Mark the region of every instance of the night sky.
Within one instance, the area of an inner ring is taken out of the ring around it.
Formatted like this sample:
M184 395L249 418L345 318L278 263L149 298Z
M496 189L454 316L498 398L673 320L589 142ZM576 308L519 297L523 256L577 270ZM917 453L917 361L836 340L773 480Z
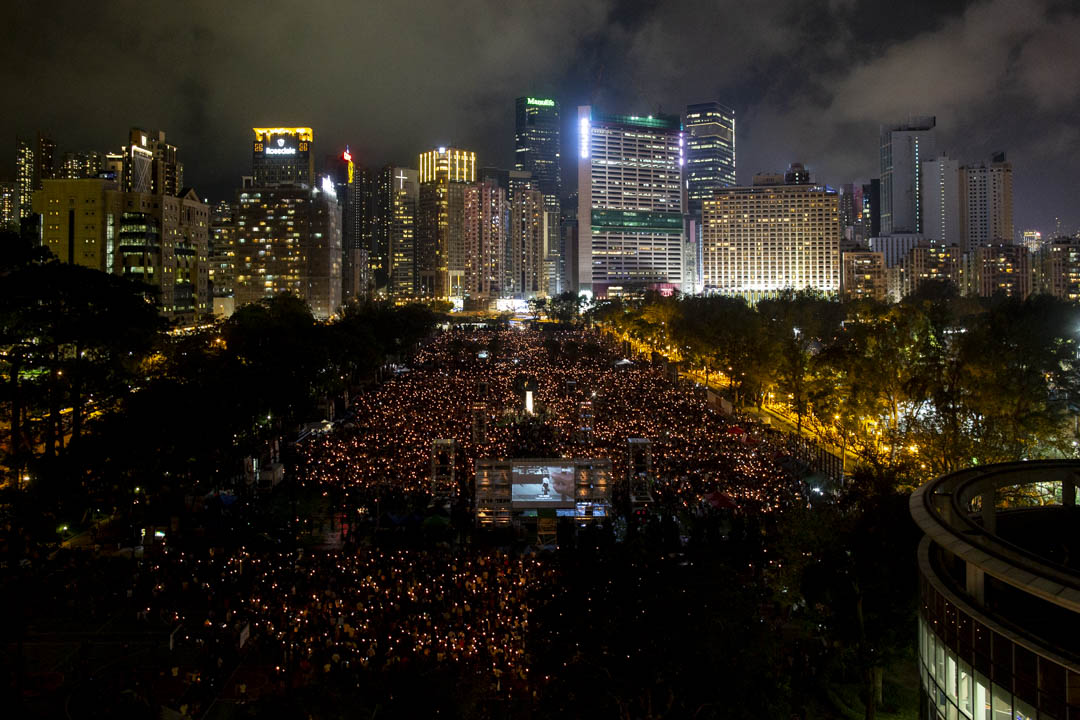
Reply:
M780 170L796 159L808 165L816 179L835 185L878 175L878 125L930 113L938 117L939 148L967 163L1004 149L1014 165L1016 228L1052 231L1057 216L1068 233L1080 226L1076 165L1080 137L1080 3L1045 0L954 0L868 1L670 2L457 0L453 2L223 2L204 0L165 2L8 1L0 34L5 109L0 124L0 178L14 178L14 136L42 128L65 150L116 150L131 126L164 130L181 151L187 182L212 199L227 197L249 169L252 125L306 125L314 128L318 159L349 144L362 165L415 164L418 151L449 142L478 151L480 165L510 166L513 154L513 98L525 94L555 95L568 118L577 104L590 102L614 113L681 112L688 103L719 99L738 111L738 180L748 183L754 172ZM564 158L573 160L575 136L564 136Z

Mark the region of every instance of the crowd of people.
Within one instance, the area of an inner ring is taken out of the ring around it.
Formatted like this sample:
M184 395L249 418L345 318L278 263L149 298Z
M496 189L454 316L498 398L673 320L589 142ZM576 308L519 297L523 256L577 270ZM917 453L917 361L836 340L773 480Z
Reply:
M639 438L651 441L651 470L657 499L674 509L693 510L721 491L746 510L770 512L804 500L802 487L775 459L785 451L754 430L731 434L732 423L707 407L705 390L686 383L673 383L658 366L644 360L625 362L609 339L586 329L551 333L508 329L493 331L447 331L418 353L411 364L375 389L358 397L344 431L315 439L303 446L305 481L335 488L347 487L353 497L369 501L389 495L417 507L429 499L433 444L438 438L455 440L458 478L470 478L476 458L541 457L611 458L616 479L627 477L628 439ZM536 383L533 409L542 422L523 422L522 378Z

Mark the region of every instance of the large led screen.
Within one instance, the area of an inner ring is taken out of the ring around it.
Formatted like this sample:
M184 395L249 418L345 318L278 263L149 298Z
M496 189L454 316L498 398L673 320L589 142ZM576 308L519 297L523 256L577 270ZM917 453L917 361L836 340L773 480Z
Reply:
M575 470L573 466L544 466L514 465L512 472L512 502L515 507L540 507L544 506L563 507L570 507L574 506Z

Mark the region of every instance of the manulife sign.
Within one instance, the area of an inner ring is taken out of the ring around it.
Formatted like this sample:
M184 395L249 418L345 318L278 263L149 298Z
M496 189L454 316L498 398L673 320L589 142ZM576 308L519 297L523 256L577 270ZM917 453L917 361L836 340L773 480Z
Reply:
M530 97L526 98L528 106L529 105L548 107L553 107L555 104L555 100L551 99L536 98Z

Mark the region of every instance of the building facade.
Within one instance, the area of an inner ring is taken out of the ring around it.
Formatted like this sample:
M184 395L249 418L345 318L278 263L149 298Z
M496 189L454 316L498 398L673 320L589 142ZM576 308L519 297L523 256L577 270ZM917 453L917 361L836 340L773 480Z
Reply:
M776 184L778 176L757 176L754 186L722 189L703 203L703 283L705 292L742 296L753 302L787 289L813 289L832 296L839 292L841 272L839 250L841 235L838 193L830 188L809 184Z
M964 166L961 170L961 191L963 195L963 213L964 247L966 251L971 251L980 246L995 244L1011 244L1015 242L1013 223L1013 187L1011 163L1006 161L1004 153L998 153L989 162Z
M559 103L554 98L530 97L518 97L515 101L515 170L529 172L545 197L549 210L558 212L562 186L561 173L561 131Z
M116 183L103 179L79 179L75 180L45 180L42 190L34 194L33 210L42 216L42 242L61 262L75 264L114 274L136 278L157 291L159 308L163 315L179 324L190 324L211 312L212 304L209 288L208 244L209 240L209 209L190 188L178 196L120 191Z
M684 196L682 190L683 137L679 116L647 116L605 115L588 106L578 107L579 132L577 238L572 284L579 293L592 293L598 296L646 288L681 289L684 236Z
M960 190L961 174L959 162L942 154L941 156L924 162L922 166L921 181L922 204L924 216L923 225L923 234L931 241L948 245L962 245L961 194Z
M1034 263L1035 292L1052 295L1061 299L1072 301L1080 301L1080 238L1060 237L1040 245L1038 250L1034 255Z
M322 188L312 189L303 184L282 184L264 187L246 187L238 191L236 200L235 303L236 308L286 291L306 301L317 318L326 319L337 313L341 305L341 211L331 182Z
M468 184L464 189L465 245L465 293L468 297L482 300L495 299L507 293L507 286L512 274L506 262L513 257L509 241L509 211L506 190L493 180L488 180Z
M866 251L842 252L841 292L845 300L866 300L885 301L887 296L887 286L886 269L883 254Z
M313 134L312 128L294 127L292 128L253 128L254 135L252 160L253 184L257 187L264 187L277 184L303 184L313 188L315 184Z
M228 317L235 308L236 252L236 207L234 202L222 201L211 207L208 258L208 277L214 304L213 311L215 315Z
M993 244L977 247L964 255L967 261L964 274L966 294L990 297L996 295L1003 295L1023 300L1031 294L1033 278L1029 251L1024 245Z
M111 155L106 161L107 168L111 164L111 171L115 172L122 189L126 191L163 195L178 195L183 189L183 166L178 159L178 148L168 143L164 132L132 128L129 133L129 141L118 155Z
M419 158L419 194L416 231L417 292L422 296L442 299L463 298L465 290L465 222L464 193L466 185L476 181L476 158L473 152L456 148L442 147L422 153Z
M880 136L880 233L887 236L896 233L923 233L923 210L920 199L922 162L937 156L935 131L936 119L931 117L912 117L907 122L889 126L882 126Z
M688 199L688 211L694 214L700 214L702 200L711 197L715 190L736 185L736 137L735 114L732 109L718 102L706 102L687 106L685 117L685 157L684 176Z
M960 471L929 481L911 495L910 512L924 535L918 549L920 600L918 619L918 655L922 694L921 719L1023 720L1080 718L1080 576L1075 565L1077 508L1076 480L1080 467L1077 461L1031 461L984 466Z

